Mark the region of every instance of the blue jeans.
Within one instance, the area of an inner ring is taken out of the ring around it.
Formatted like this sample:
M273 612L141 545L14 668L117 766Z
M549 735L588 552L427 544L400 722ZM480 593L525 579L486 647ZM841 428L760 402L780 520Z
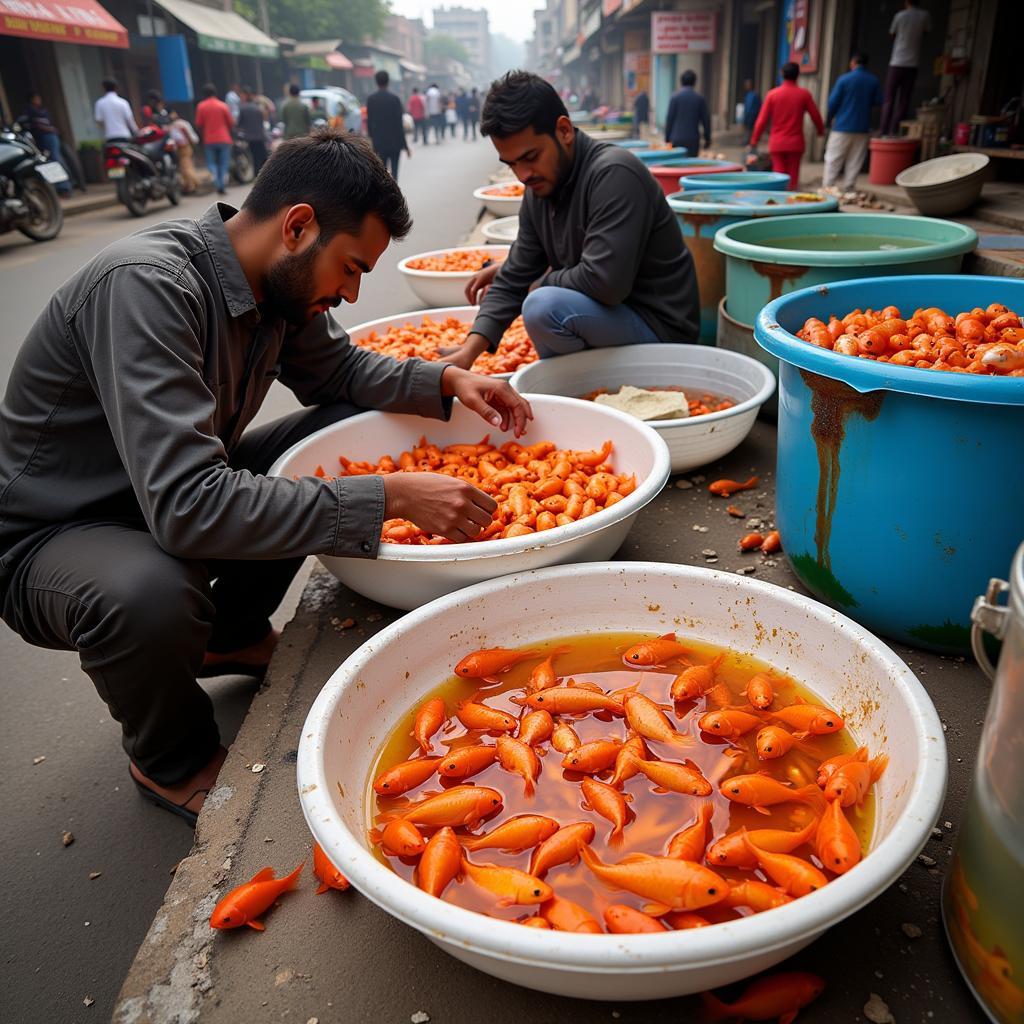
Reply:
M573 289L543 285L531 292L523 303L522 312L525 327L541 358L578 352L584 349L658 343L660 339L638 313L625 304L606 306Z
M207 167L214 176L215 186L218 192L224 192L229 172L231 145L226 143L206 143L203 148Z

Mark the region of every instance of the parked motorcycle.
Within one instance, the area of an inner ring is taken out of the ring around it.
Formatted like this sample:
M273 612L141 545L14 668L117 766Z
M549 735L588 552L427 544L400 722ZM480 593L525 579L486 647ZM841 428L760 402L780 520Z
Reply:
M239 184L249 184L255 179L255 167L250 148L248 142L240 134L233 142L230 156L229 173L231 180Z
M107 178L116 182L118 198L133 216L143 216L148 201L166 198L174 207L180 203L180 183L177 166L173 155L174 143L168 133L158 126L151 125L144 128L132 139L109 140L103 145Z
M31 135L16 126L1 125L0 130L0 233L15 229L34 241L51 240L60 232L63 222L63 210L54 186L69 179L61 163L47 160L36 145Z

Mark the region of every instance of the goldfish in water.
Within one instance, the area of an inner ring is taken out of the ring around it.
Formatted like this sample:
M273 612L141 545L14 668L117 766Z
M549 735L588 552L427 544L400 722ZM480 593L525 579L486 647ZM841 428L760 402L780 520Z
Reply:
M586 909L572 901L555 896L541 905L540 912L541 917L549 923L552 929L565 932L602 933L601 925Z
M551 652L548 657L533 669L526 689L530 694L557 685L559 678L554 670L553 661L555 657L569 652L571 648L567 646L562 646Z
M764 850L777 853L789 853L812 840L819 820L815 817L804 828L794 831L775 829L747 830L746 834L755 845ZM717 866L750 869L757 867L757 857L748 850L741 831L735 831L724 836L711 845L707 853L708 863Z
M390 817L399 817L419 825L431 826L464 826L473 827L481 820L501 810L503 805L501 793L492 788L469 785L459 785L451 788L442 793L426 798L390 815Z
M722 709L704 714L698 721L699 728L705 733L731 739L737 738L753 730L762 724L762 718L737 709Z
M446 826L442 828L429 839L417 865L415 876L416 885L425 892L439 898L446 887L459 874L462 857L462 848L452 828Z
M818 826L815 843L818 858L825 867L838 874L843 874L859 862L862 854L860 842L853 828L847 819L839 800L832 800L829 805Z
M666 855L672 858L697 862L701 862L704 858L709 836L709 828L714 812L713 803L706 801L699 806L695 822L675 835L670 841Z
M349 889L350 883L343 873L334 866L318 843L314 840L313 847L313 874L321 882L316 891L317 895L324 893L331 889L342 891Z
M638 693L627 693L624 700L626 718L633 731L645 740L654 741L680 746L687 746L693 743L692 738L680 734L665 713L655 702L645 695Z
M543 708L553 715L587 713L598 711L605 711L621 716L623 712L620 703L605 693L576 686L558 686L537 693L525 698L515 698L516 702L534 709Z
M506 671L521 661L538 656L541 652L537 650L520 651L501 648L477 650L461 659L455 668L455 674L464 678L487 678Z
M749 806L760 813L769 814L768 807L776 804L788 802L797 802L806 804L818 813L824 811L824 802L820 789L814 784L798 788L791 788L769 776L760 772L751 774L738 775L721 782L719 789L721 794L731 801Z
M757 880L748 880L733 885L725 902L730 908L746 907L757 913L763 912L784 905L793 901L793 897L779 889Z
M693 912L685 911L674 911L668 913L662 919L674 930L687 930L709 926L712 923L706 918Z
M634 767L657 786L654 792L672 792L701 797L709 796L712 792L712 786L693 762L682 764L673 762L638 759Z
M478 837L470 837L461 841L466 850L497 849L506 852L518 853L535 847L558 832L560 827L556 820L539 815L524 814L511 817L486 834Z
M411 822L401 818L397 818L388 822L383 829L370 829L370 840L381 846L385 853L399 857L415 857L422 853L425 847L425 840L417 827Z
M844 808L862 803L872 785L881 777L888 763L888 756L879 755L867 762L853 761L841 766L827 782L824 793L826 799L839 801Z
M807 861L789 854L773 853L758 847L750 841L745 829L741 831L749 852L756 857L758 865L772 881L790 895L799 898L824 887L827 883L827 878L823 873Z
M620 746L614 765L614 772L608 783L613 787L620 788L624 782L638 774L639 770L635 764L637 760L647 759L648 753L641 736L632 735L625 743Z
M591 809L611 822L613 827L608 840L613 841L622 835L629 813L626 804L633 799L630 794L623 795L609 785L587 776L581 781L581 788L585 803L583 807Z
M517 922L527 927L537 928L546 930L550 930L551 926L544 918L537 916L531 916Z
M414 721L413 734L423 754L430 754L433 749L431 742L431 738L444 724L447 719L445 703L441 698L434 698L427 701L417 710Z
M868 747L861 747L852 754L843 754L832 757L822 762L818 768L817 783L823 790L828 781L837 770L844 765L853 761L868 761Z
M700 994L705 1010L712 1021L733 1018L742 1020L765 1021L777 1018L779 1024L792 1024L800 1009L808 1005L821 995L825 988L825 981L817 975L804 972L786 972L764 977L751 984L738 999L731 1003L725 1003L709 992Z
M791 733L782 726L770 725L759 730L755 741L758 757L762 760L769 760L779 758L783 756L796 746L800 746L801 742Z
M824 735L836 732L844 728L844 720L836 712L824 707L806 703L798 696L793 704L773 711L772 716L791 728L797 730L793 735L799 740L811 735Z
M529 745L518 739L503 735L496 740L498 760L504 770L521 776L524 780L524 795L531 798L535 791L535 782L540 772L541 766L537 755Z
M547 710L541 709L531 712L524 716L520 723L518 731L518 739L532 747L546 740L552 736L555 724L551 715Z
M283 893L294 888L304 866L304 861L292 873L280 878L275 878L273 869L269 867L262 869L249 881L233 889L218 902L210 918L211 928L222 930L245 926L261 931L266 927L258 919L268 910Z
M438 771L441 776L448 778L467 778L483 770L491 765L497 757L497 749L494 745L484 744L464 746L452 749L446 756L438 759L439 765Z
M594 825L589 822L577 822L563 827L535 848L529 868L529 873L538 877L543 877L547 871L556 866L567 863L575 863L579 860L579 848L592 842L596 833Z
M745 482L739 482L728 479L722 479L714 481L708 486L709 492L714 495L729 498L735 493L752 489L758 486L759 480L758 476L753 476Z
M547 883L516 868L500 867L490 864L474 864L463 855L462 862L462 870L469 879L482 888L499 897L498 906L529 905L541 903L552 898L554 892Z
M675 632L638 643L626 650L622 659L631 666L648 666L663 665L686 656L689 652L688 648L676 640Z
M556 722L552 732L552 740L551 744L554 749L560 753L566 754L581 745L581 741L575 731L568 725L562 722Z
M724 658L724 655L719 655L709 663L691 666L683 670L672 682L670 692L673 701L678 702L699 699L708 693L715 684L715 674L718 667Z
M751 706L759 710L766 710L771 707L774 699L774 687L771 679L767 674L757 673L748 680L747 685L743 692Z
M604 909L603 914L608 932L618 934L650 933L663 932L667 929L660 920L635 908L622 904L610 904Z
M416 787L426 781L437 769L440 758L434 757L422 757L402 762L378 776L373 785L375 792L381 795L396 796Z
M463 701L456 705L456 716L467 729L500 732L512 732L517 728L518 722L512 715L478 702L472 701Z
M589 870L599 879L611 888L625 890L652 901L647 911L660 914L668 910L697 910L721 902L728 894L728 884L712 870L696 863L664 857L631 854L616 864L606 864L588 847L581 847L581 855Z
M614 765L622 746L619 741L603 740L597 740L583 744L566 754L561 763L562 767L568 770L589 774L595 774L606 770Z

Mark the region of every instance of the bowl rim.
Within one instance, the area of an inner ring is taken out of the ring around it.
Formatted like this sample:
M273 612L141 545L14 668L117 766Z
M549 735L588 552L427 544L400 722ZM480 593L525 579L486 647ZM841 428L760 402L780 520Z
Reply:
M656 431L678 429L690 426L700 427L743 414L764 404L771 396L777 385L776 377L767 366L752 357L729 350L716 348L712 350L727 361L731 360L750 371L751 375L760 379L760 385L756 394L728 409L693 417L686 417L645 422ZM628 346L628 351L646 350L663 352L675 349L685 349L694 351L707 350L708 346L685 343L652 343L648 344ZM604 349L591 349L556 357L560 360L573 360L577 363L600 362ZM522 377L531 366L548 362L542 359L519 367L513 374L510 382L516 390L522 391ZM576 401L586 401L572 396L559 396L572 398Z
M514 220L518 222L519 214L513 214L507 216L497 217L481 226L485 236L488 237L487 233L489 229L500 228L510 226L508 223ZM515 239L507 242L494 242L488 241L487 244L508 245L510 248Z
M705 214L714 216L743 217L804 215L810 213L839 211L839 201L837 197L823 195L812 189L802 192L782 190L748 190L740 188L732 190L719 190L713 189L674 193L668 197L669 206L676 214ZM790 205L777 203L770 205L763 203L749 205L729 202L727 197L742 194L767 199L774 196L786 196L816 194L820 197L815 201ZM701 201L704 196L713 197L713 201Z
M946 746L938 714L924 688L906 663L868 630L820 602L766 582L703 567L647 562L596 562L532 570L480 583L438 598L399 619L363 643L328 679L310 709L300 736L296 778L300 801L309 829L325 849L342 853L341 868L360 892L391 915L431 937L502 961L584 972L612 969L626 974L647 973L671 967L731 962L817 935L878 897L896 880L925 845L943 804L947 778ZM337 845L318 834L319 796L333 791L317 752L324 747L327 726L341 691L354 681L378 648L422 628L434 615L497 590L543 585L568 578L599 578L609 573L671 576L699 586L701 581L726 581L745 597L752 593L804 612L810 609L851 633L888 667L916 725L921 746L926 752L914 773L904 812L861 864L820 890L770 912L706 928L654 934L602 936L527 929L514 923L494 919L429 896L376 860L341 820Z
M1024 378L930 371L848 356L815 346L798 338L778 322L779 313L787 304L813 296L835 296L834 301L842 303L842 293L866 287L883 296L889 288L896 299L909 284L933 286L939 297L946 286L953 287L964 284L995 289L997 294L1015 288L1021 291L1020 307L1024 309L1024 280L1002 277L946 274L942 275L907 275L856 279L811 286L785 294L762 308L755 322L754 337L759 346L788 364L846 383L860 393L883 390L934 398L994 404L1024 406Z
M468 280L479 271L431 271L408 267L408 263L413 260L454 252L487 250L504 253L506 258L511 248L511 243L499 243L485 242L478 245L451 246L440 249L418 253L405 257L398 262L397 269L402 273L410 277L428 280L443 281L457 281Z
M465 305L416 309L405 313L399 313L364 322L345 329L352 344L359 345L358 341L352 340L352 336L359 332L371 330L377 330L383 325L394 326L398 322L420 318L420 324L423 318L429 316L433 319L442 319L464 313L472 319L476 316L479 310L479 306Z
M681 177L686 175L682 172L697 170L707 167L722 168L721 172L705 172L696 176L703 176L708 173L738 173L743 171L743 165L735 161L720 160L712 158L689 157L681 159L678 164L664 163L654 164L649 167L650 172L656 176L660 174L671 178L672 172L679 171Z
M992 161L986 154L976 153L953 153L923 161L905 169L898 174L895 179L895 184L907 190L926 189L941 186L954 185L970 181L973 177L986 169ZM906 180L902 181L910 172L915 171L949 161L953 159L960 159L972 157L977 165L966 174L942 182L922 183L916 183Z
M636 429L647 443L653 457L653 466L647 477L639 481L633 492L598 516L592 516L567 525L521 537L446 545L406 545L380 542L377 560L411 563L451 563L524 554L533 550L571 543L634 516L662 490L671 473L669 448L661 435L636 418L604 406L594 406L602 415L615 420L628 429ZM284 463L305 447L334 432L342 425L393 415L384 411L371 410L327 426L309 435L292 446L277 459L268 472L269 476L279 476ZM568 409L576 406L578 400L548 395L535 395L530 400Z
M481 186L473 191L473 197L481 201L499 202L518 203L522 203L525 196L525 191L522 195L508 196L497 195L488 192L488 190L493 188L502 187L502 183L492 183L487 185Z
M691 178L685 175L680 177L680 185L690 182L695 185L706 184L706 190L714 190L718 187L714 183L714 179L730 179L721 186L723 191L727 190L725 185L737 185L733 179L741 176L751 182L777 182L781 184L784 179L788 180L789 176L781 172L769 171L750 171L742 170L734 172L728 171L713 175L696 175ZM704 177L712 179L710 183L703 182ZM734 188L730 191L738 190Z

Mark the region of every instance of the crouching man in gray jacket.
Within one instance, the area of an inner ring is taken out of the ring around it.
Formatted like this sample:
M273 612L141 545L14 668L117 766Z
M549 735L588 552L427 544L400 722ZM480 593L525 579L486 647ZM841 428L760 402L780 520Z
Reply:
M385 518L401 517L457 542L471 539L490 522L495 501L466 482L436 474L287 479L265 476L278 456L307 434L368 407L446 419L455 396L493 426L523 431L531 409L508 385L441 362L395 361L352 345L326 311L358 296L361 276L371 271L392 238L404 238L412 224L401 192L364 139L327 131L284 143L267 163L240 211L218 203L197 220L168 221L119 241L96 256L53 295L19 352L0 411L0 610L5 621L32 645L73 650L122 729L132 779L145 797L192 822L225 759L210 701L196 679L228 672L262 674L277 640L269 620L305 556L318 553L373 558ZM291 389L307 410L246 432L275 378Z

